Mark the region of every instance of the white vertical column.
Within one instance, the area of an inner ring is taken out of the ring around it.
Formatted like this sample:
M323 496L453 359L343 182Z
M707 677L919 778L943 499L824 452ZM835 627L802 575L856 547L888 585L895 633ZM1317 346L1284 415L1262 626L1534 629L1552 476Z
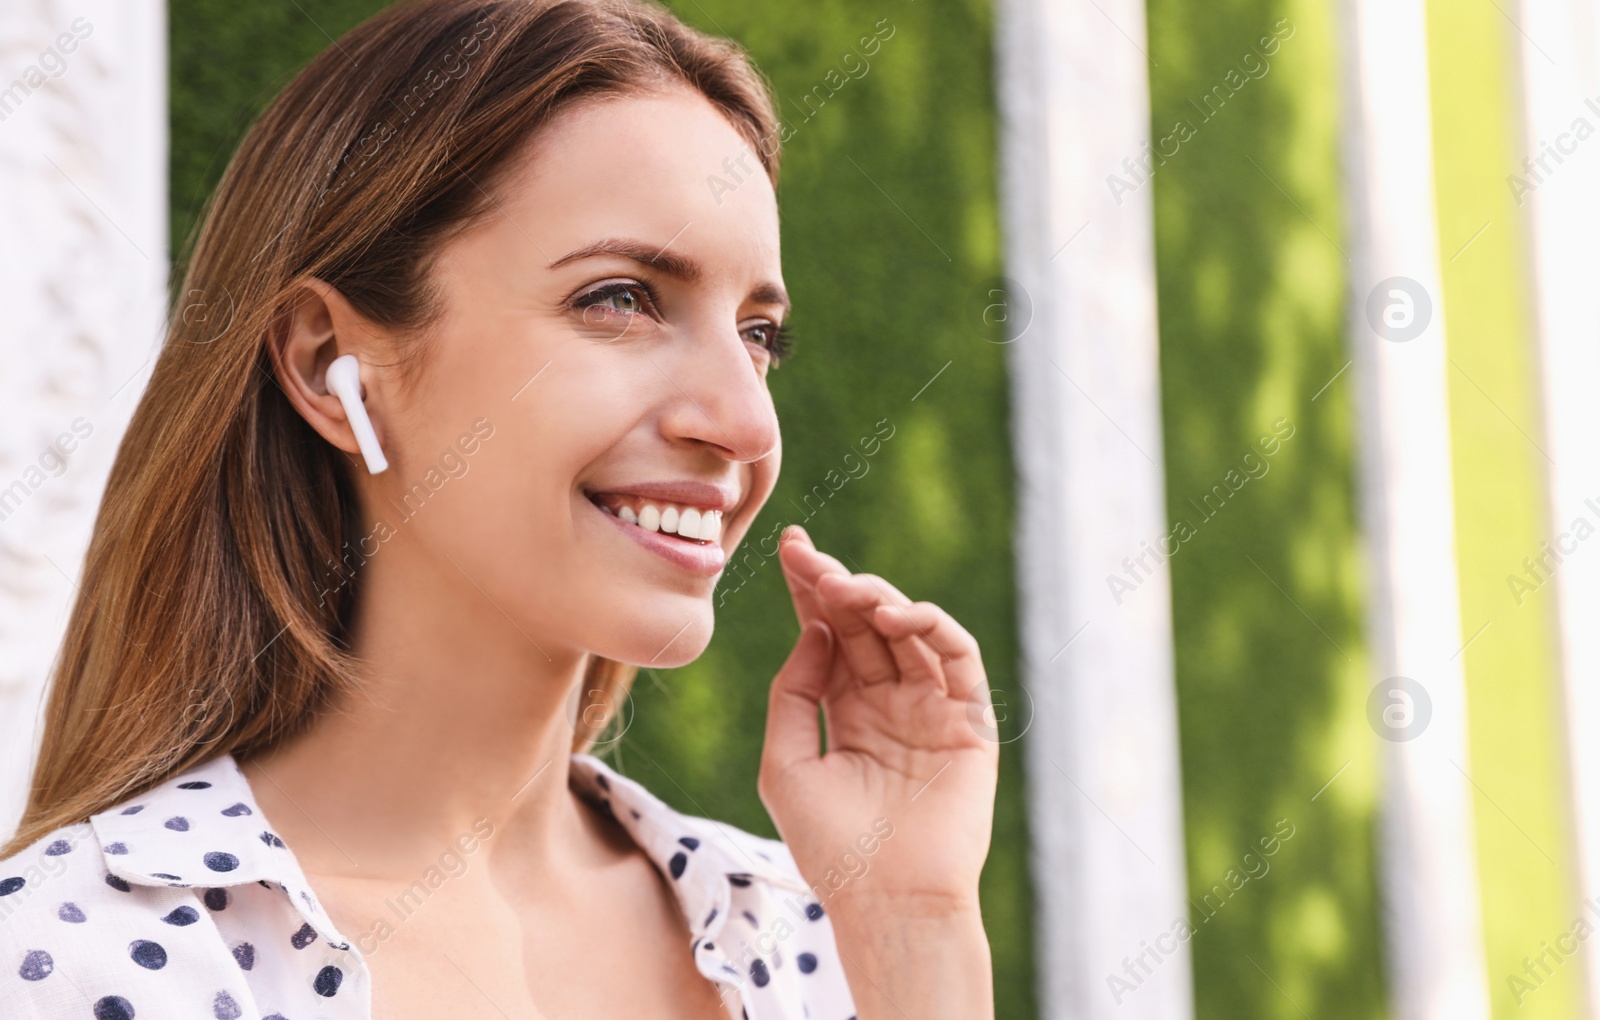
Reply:
M1516 36L1523 87L1525 165L1514 167L1508 184L1518 196L1530 243L1548 466L1550 546L1561 559L1553 566L1573 813L1580 899L1600 901L1600 800L1600 621L1600 553L1591 552L1586 529L1600 529L1600 288L1600 138L1590 137L1600 132L1600 4L1593 0L1523 0L1518 16L1522 31ZM1587 970L1587 1017L1600 1019L1600 953L1579 954ZM1574 912L1594 921L1590 910L1574 905Z
M1381 857L1386 929L1395 1016L1401 1020L1486 1020L1489 1014L1475 860L1475 834L1466 776L1466 712L1455 547L1444 314L1439 278L1424 0L1346 0L1342 3L1346 204L1352 244L1348 319L1360 414L1362 514L1369 555L1369 633L1375 671L1369 718L1385 741Z
M109 466L159 345L167 276L167 193L166 22L162 0L7 0L0 26L0 329L0 590L0 830L9 836L20 814L35 745L44 681L54 659Z
M1187 1019L1193 1012L1188 942L1175 936L1187 919L1168 573L1163 560L1148 553L1169 531L1165 514L1153 236L1149 188L1109 189L1108 174L1126 175L1125 159L1141 160L1150 137L1145 18L1141 0L1065 4L1046 0L1000 0L996 41L1006 267L1014 283L1013 316L1031 304L1027 324L1013 317L1008 351L1019 496L1016 536L1024 678L1035 711L1026 739L1041 1018ZM1125 575L1124 559L1142 557L1136 591L1112 591L1107 575Z

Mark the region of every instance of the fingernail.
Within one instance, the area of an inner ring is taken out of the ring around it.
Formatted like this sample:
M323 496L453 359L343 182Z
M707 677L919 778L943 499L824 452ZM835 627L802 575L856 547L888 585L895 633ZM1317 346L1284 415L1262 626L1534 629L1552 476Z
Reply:
M801 525L797 524L790 524L782 531L782 537L786 540L798 540L804 537L809 543L809 537Z
M819 618L808 623L808 627L813 627L821 632L822 638L826 646L831 646L833 642L833 634L831 629L826 623Z

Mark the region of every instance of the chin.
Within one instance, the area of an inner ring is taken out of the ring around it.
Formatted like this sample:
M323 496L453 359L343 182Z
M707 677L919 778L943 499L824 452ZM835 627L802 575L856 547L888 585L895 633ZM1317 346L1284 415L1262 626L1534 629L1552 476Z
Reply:
M658 612L647 619L619 617L627 622L626 633L616 635L610 651L597 647L596 654L643 668L663 669L680 667L696 660L708 647L714 628L714 613L709 597L692 600L697 604L683 612Z

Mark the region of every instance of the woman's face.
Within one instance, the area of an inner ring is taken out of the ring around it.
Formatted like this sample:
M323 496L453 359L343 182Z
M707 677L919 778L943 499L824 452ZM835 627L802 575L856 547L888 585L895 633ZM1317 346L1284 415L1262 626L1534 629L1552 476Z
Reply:
M679 666L702 653L713 629L712 592L722 567L773 489L780 463L779 426L767 384L775 328L786 317L775 193L754 152L725 118L697 92L681 91L587 102L567 109L543 131L498 188L490 217L446 245L434 269L444 308L415 384L401 391L385 378L380 431L391 469L373 478L358 470L368 501L407 544L410 582L509 619L545 652L583 650L637 665Z

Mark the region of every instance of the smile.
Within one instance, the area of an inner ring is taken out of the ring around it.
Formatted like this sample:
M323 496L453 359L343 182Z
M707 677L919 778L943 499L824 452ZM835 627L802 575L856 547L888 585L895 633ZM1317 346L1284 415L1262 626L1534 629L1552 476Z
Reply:
M585 498L615 527L629 539L677 566L694 573L709 577L721 573L727 557L721 545L723 514L738 505L737 494L719 487L697 483L661 483L630 486L630 491L584 492Z
M722 511L629 496L608 494L590 499L603 511L630 525L634 525L648 532L657 532L673 535L685 540L708 543L720 541L722 526Z

